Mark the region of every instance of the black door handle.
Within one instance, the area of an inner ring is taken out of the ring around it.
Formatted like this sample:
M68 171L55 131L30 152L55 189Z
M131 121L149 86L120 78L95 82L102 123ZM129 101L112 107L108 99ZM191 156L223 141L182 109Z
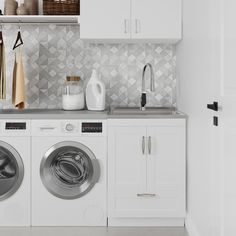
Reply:
M207 108L215 111L218 111L218 102L213 102L213 104L207 104Z

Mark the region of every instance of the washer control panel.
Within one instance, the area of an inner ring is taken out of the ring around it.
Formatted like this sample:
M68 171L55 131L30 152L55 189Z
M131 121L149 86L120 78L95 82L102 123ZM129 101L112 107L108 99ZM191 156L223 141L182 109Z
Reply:
M59 120L45 120L41 119L43 120L32 120L32 136L50 137L50 136L54 137L58 136L59 137L66 137L64 136L73 137L106 137L107 135L107 121L102 119L94 120L92 119L84 120L73 119L63 120L57 119ZM30 126L27 122L27 128L29 131ZM5 125L4 123L4 127L5 129Z
M103 131L103 126L102 122L82 122L82 133L102 133Z

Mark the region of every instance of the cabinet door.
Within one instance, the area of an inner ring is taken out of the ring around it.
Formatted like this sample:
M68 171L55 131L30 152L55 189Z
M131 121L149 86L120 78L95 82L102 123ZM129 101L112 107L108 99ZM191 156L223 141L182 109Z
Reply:
M185 144L185 127L163 127L147 127L147 144L148 148L147 153L147 192L155 194L155 197L146 200L147 202L147 209L149 206L150 212L150 216L155 217L185 217Z
M130 38L130 0L80 0L80 13L81 11L80 20L81 24L80 25L80 37L83 39L125 39Z
M137 197L137 194L144 193L146 192L146 154L144 149L145 147L146 128L142 127L128 127L109 127L108 144L108 178L109 214L108 212L109 217L135 217L142 216L143 210L146 208L142 205L144 200Z
M182 35L182 0L132 0L132 12L131 17L132 15L132 38L141 39L148 39L171 40L177 40L181 39Z

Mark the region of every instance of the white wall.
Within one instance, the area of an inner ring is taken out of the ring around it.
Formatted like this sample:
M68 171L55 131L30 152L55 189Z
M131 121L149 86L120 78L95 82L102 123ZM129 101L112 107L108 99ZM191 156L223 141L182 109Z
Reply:
M217 203L214 196L216 192L215 188L212 184L215 180L216 173L214 167L216 163L212 159L212 135L215 130L212 124L212 119L213 115L210 111L206 109L207 103L212 103L214 98L211 86L215 71L214 62L215 49L214 38L214 23L213 19L214 5L210 0L183 0L183 16L184 38L177 48L177 73L179 84L177 104L180 110L181 110L189 115L188 126L188 139L187 143L188 147L187 154L187 212L188 212L186 224L190 232L190 236L216 236L216 220L213 216L215 215L214 211Z
M4 0L0 0L0 8L2 11L3 13L4 11Z

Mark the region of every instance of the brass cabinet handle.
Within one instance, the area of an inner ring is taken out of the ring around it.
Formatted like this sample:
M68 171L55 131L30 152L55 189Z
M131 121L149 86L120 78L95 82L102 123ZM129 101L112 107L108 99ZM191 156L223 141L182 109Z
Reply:
M124 33L127 34L128 32L127 25L128 27L128 20L126 19L124 19Z
M137 35L138 31L138 19L135 19L135 32Z
M140 19L135 19L135 34L137 34L141 32L141 24Z
M146 150L145 143L145 137L143 135L142 140L142 153L144 156L145 152L145 148Z
M149 136L148 139L148 151L149 155L151 155L152 147L152 143L151 136Z
M150 193L144 193L140 194L137 194L137 197L145 197L149 198L156 197L156 194Z

